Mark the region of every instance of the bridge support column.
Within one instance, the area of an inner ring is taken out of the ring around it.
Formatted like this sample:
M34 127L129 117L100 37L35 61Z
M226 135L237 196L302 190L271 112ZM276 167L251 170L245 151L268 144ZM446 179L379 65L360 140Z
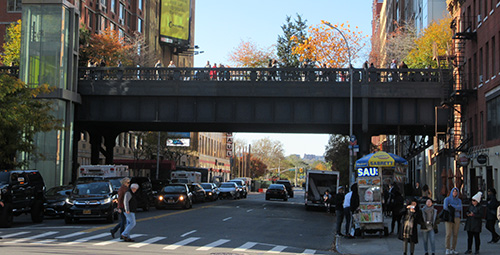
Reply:
M89 132L91 148L91 164L94 165L98 165L99 163L99 159L100 151L102 140L102 135L98 132Z
M363 156L366 155L370 153L371 138L371 134L370 134L366 132L362 132L362 136L361 137L359 147L360 145L360 152L358 153L362 154L359 156Z
M104 145L106 149L102 151L105 157L105 163L109 165L111 165L113 164L114 156L114 148L116 144L116 138L118 134L114 132L109 132L104 135Z

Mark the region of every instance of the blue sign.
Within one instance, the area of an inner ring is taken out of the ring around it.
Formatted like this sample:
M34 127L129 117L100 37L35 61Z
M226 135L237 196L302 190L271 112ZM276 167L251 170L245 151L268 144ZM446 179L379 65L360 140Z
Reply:
M358 177L372 177L380 175L377 167L366 167L364 168L359 168L357 169L358 175Z

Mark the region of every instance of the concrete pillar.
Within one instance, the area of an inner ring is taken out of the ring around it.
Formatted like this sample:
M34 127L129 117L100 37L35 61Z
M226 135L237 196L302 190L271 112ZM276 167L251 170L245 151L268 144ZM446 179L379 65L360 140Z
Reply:
M99 163L99 159L101 146L102 140L102 136L100 133L96 132L89 132L91 148L91 164L94 165L98 165Z

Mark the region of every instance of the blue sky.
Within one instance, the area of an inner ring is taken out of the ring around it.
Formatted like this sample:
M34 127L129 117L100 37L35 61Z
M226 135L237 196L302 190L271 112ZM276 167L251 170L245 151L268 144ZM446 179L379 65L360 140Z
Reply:
M322 19L333 24L348 22L353 26L357 26L366 35L371 35L372 6L372 0L245 0L196 0L195 15L195 43L203 53L195 56L195 67L203 67L208 59L213 66L213 63L231 64L228 60L228 56L242 41L251 41L259 47L269 47L277 42L278 35L282 35L281 26L286 22L286 15L295 18L297 13L307 21L308 26L320 24ZM243 139L250 143L254 140L265 137L284 142L285 155L294 154L310 154L323 155L328 139L328 134L319 135L315 134L301 135L236 133L234 137ZM366 60L367 54L364 59L360 59L357 63L362 63Z

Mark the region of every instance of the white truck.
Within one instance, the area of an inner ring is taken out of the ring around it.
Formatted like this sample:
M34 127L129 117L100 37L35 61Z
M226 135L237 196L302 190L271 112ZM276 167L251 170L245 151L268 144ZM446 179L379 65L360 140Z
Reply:
M174 183L182 183L186 184L197 183L201 183L201 174L200 172L188 171L172 171L171 174L171 182Z
M339 172L337 171L307 170L306 175L305 192L304 196L305 208L308 209L311 207L324 207L323 196L327 190L333 196L336 192L339 185Z
M125 177L129 176L129 169L127 165L82 165L79 169L79 177L99 177L106 178Z

